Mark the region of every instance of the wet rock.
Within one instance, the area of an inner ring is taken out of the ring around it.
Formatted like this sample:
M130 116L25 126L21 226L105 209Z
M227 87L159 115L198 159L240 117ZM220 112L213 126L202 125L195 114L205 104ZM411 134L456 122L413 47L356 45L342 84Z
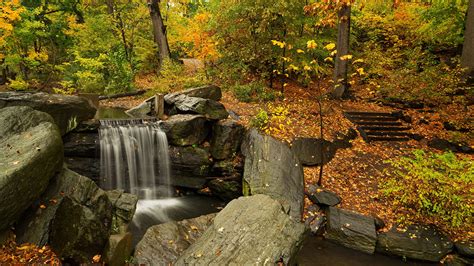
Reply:
M163 121L160 126L167 136L170 143L176 145L183 146L187 146L202 143L204 139L208 136L209 131L209 127L207 125L205 117L200 115L182 114L172 116L167 120Z
M236 157L236 158L225 160L215 162L212 166L211 171L214 176L223 176L227 177L231 176L235 177L239 177L241 178L243 171L244 166L243 165L243 159L240 157Z
M450 142L450 141L438 138L434 138L428 142L428 146L439 150L450 151L455 152L472 154L474 153L474 149L468 146L457 143Z
M438 262L451 251L454 244L435 227L430 225L412 225L407 228L402 230L399 230L395 227L388 232L379 234L377 242L377 252L404 257L412 259L423 260L427 261Z
M313 203L318 204L324 206L334 206L340 203L341 199L338 195L330 191L323 189L317 185L309 185L308 190L306 193L307 196Z
M61 168L63 157L63 147L60 133L51 116L46 113L37 111L25 106L17 106L0 109L0 222L0 232L10 227L19 217L46 189L49 181Z
M305 224L310 230L312 234L316 235L320 235L323 233L325 224L326 224L326 218L324 214L318 212L308 218L305 222Z
M97 158L75 157L67 157L64 159L68 168L73 171L78 173L79 174L87 177L91 179L98 184L99 184L100 176L100 160Z
M208 186L211 191L212 195L216 196L225 201L229 201L237 198L241 196L242 196L242 185L241 181L221 179L222 178L217 178L208 182Z
M71 132L63 138L64 146L64 155L68 157L76 157L97 158L100 156L98 149L99 138L98 134L88 133L79 133Z
M330 161L335 155L336 149L332 142L315 138L298 138L293 141L292 146L292 151L296 154L303 165L313 166L314 165L319 165L323 162L322 158L324 157L324 164ZM323 147L323 156L321 156L321 144Z
M210 159L210 153L206 150L202 148L190 146L184 147L169 146L169 151L172 174L174 176L203 177L209 174L212 162Z
M112 205L113 209L113 213L112 230L116 233L123 233L127 229L128 225L132 220L136 210L136 206L139 198L135 195L128 193L126 193L122 190L114 190L110 191L105 191Z
M243 136L245 132L244 127L240 124L233 120L227 119L229 120L222 120L217 122L213 127L211 141L210 140L211 147L210 151L213 157L220 160L229 158L239 150Z
M376 216L375 215L374 219L376 230L379 230L384 228L385 226L385 222L380 218Z
M141 104L126 111L124 112L134 118L144 118L149 117L152 111L152 103L147 101L145 101L141 103Z
M216 217L211 225L196 242L186 249L176 262L176 265L229 265L274 264L281 262L286 265L291 264L304 239L305 226L287 215L282 210L282 205L277 201L266 195L255 195L248 197L241 197L230 202Z
M444 260L443 265L450 266L470 266L474 265L474 259L465 258L455 254L453 255L448 255L448 257Z
M222 98L222 94L221 90L218 86L212 85L206 85L198 87L187 89L183 91L172 93L165 95L165 101L169 104L174 104L174 103L179 95L184 95L188 96L214 100L214 101L218 101Z
M174 108L180 113L191 113L200 114L206 117L206 118L216 120L225 119L228 117L228 113L225 108L224 105L219 102L213 100L195 97L191 97L184 95L178 95L174 100Z
M194 243L211 224L216 215L215 213L202 216L177 222L170 222L150 227L145 234L140 242L137 244L134 256L138 264L151 265L169 265L174 264L177 259L190 245Z
M121 234L115 234L110 236L106 247L104 252L103 259L106 264L112 266L120 266L125 265L126 260L130 258L133 250L132 243L132 237L131 233L125 233Z
M459 254L465 257L472 258L474 258L474 241L459 241L454 243L456 250Z
M4 231L0 231L0 246L6 245L8 240L16 238L14 232L10 229Z
M55 94L39 93L9 92L0 92L0 108L11 106L28 106L34 109L47 113L52 116L59 128L62 135L72 130L81 122L93 118L97 110L91 105L87 99L81 97L75 96Z
M296 220L300 220L303 209L304 188L303 179L303 168L299 160L287 145L269 136L261 134L253 128L247 133L242 145L242 153L245 157L245 163L243 181L243 187L244 195L248 195L263 194L268 195L275 199L279 200L289 214Z
M377 237L374 221L372 217L365 216L354 212L334 207L329 207L327 214L328 223L327 227L326 238L336 243L349 248L371 254L374 253Z
M50 183L46 191L36 203L27 211L16 229L18 243L33 243L39 246L49 244L58 255L66 259L71 259L76 262L89 262L94 255L101 254L109 236L112 218L112 205L105 192L98 187L93 181L68 169L63 169Z

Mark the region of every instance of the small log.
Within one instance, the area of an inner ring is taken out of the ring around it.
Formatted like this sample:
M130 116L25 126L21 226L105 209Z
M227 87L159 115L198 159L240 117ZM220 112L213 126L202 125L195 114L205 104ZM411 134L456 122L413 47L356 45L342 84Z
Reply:
M118 98L133 96L145 94L146 90L137 90L139 91L132 92L122 93L111 95L105 95L99 96L99 100L113 99Z

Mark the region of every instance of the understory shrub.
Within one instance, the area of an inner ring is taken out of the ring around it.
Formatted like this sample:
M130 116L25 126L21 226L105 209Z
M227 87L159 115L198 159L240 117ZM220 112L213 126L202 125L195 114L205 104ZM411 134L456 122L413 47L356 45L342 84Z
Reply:
M266 102L267 101L273 101L277 98L277 93L271 89L266 87L260 82L250 82L252 83L234 85L231 89L234 95L238 100L243 102L262 101Z
M425 216L429 216L434 218L444 224L456 227L472 225L474 214L474 161L467 159L458 159L452 152L447 152L443 154L427 153L421 150L417 150L413 152L413 157L402 157L388 162L396 169L389 172L389 177L386 183L382 185L382 190L385 195L392 199L395 207L403 207L412 210L418 218ZM401 218L407 220L406 214L403 214Z
M193 87L204 85L210 83L209 79L206 76L204 70L199 70L194 73L189 73L182 64L172 60L166 60L161 67L158 77L154 81L150 93L154 94L157 93L167 93L173 91L177 91Z
M289 107L282 105L274 105L270 103L267 106L268 111L261 109L259 111L250 122L250 125L259 129L267 134L274 135L285 134L288 130L288 126L292 124L288 116L289 114Z

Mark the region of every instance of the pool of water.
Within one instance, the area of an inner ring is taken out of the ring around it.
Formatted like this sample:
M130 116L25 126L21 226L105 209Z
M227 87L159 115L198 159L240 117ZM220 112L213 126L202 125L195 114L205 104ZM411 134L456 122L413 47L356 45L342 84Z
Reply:
M124 112L127 110L125 108L115 107L102 107L102 106L98 108L95 118L98 119L123 119L132 118Z
M371 255L360 252L335 244L320 237L312 236L308 236L302 248L297 256L297 265L336 266L389 266L408 265L413 266L440 265L436 263L413 261L403 261L402 258L388 256L380 254L375 254Z
M225 203L217 198L199 195L193 195L187 196L152 200L139 200L137 204L137 208L130 228L133 235L133 246L135 246L141 239L148 228L154 225L165 223L171 221L180 221L186 219L194 218L199 216L218 212L225 207Z

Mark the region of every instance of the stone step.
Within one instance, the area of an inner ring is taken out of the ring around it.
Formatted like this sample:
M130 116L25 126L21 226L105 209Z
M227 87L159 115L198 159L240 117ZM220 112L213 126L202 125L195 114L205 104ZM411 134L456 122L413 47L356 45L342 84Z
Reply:
M400 122L390 121L363 121L361 122L357 122L358 125L369 126L400 126L404 125Z
M382 116L384 117L376 116L347 116L349 120L353 121L354 123L358 123L364 121L396 121L400 119L398 117L388 116Z
M358 130L373 131L404 131L409 130L412 128L405 126L395 126L391 127L385 126L361 126L357 127Z
M348 115L355 116L380 116L391 117L395 114L391 113L385 112L364 112L351 111L347 112L344 112Z
M411 139L412 138L404 137L399 137L381 136L372 137L374 136L368 136L367 138L367 142L376 141L407 141Z
M367 136L371 137L372 136L396 136L409 137L413 134L407 132L389 131L366 131Z

